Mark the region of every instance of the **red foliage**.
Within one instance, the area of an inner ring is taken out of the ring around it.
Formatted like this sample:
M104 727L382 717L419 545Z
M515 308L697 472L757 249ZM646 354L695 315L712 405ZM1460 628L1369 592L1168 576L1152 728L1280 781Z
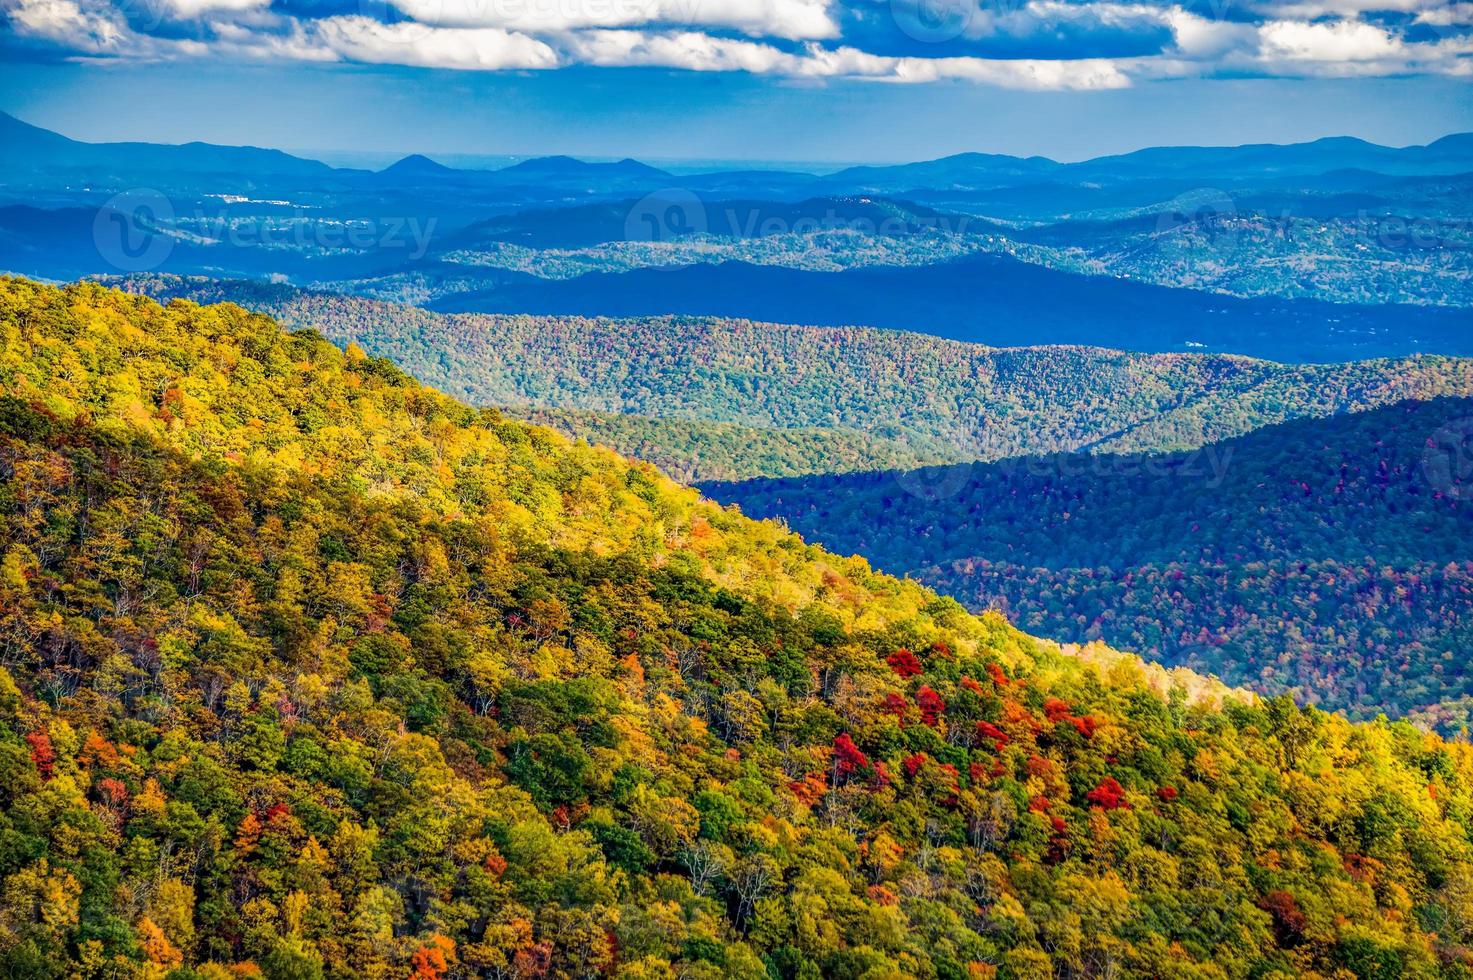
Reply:
M43 779L49 780L54 774L55 753L49 735L45 732L33 732L26 735L25 739L31 750L31 759Z
M882 706L882 711L903 720L908 706L906 699L899 693L892 692L886 696Z
M130 795L126 786L123 782L117 779L108 777L99 780L96 786L99 795L105 804L115 807L126 804Z
M1010 683L1001 667L995 663L987 663L987 669L995 685L999 687L1005 687Z
M1175 800L1179 794L1177 789L1169 784L1158 789L1157 794L1162 801L1169 802Z
M1275 890L1264 896L1258 904L1273 917L1276 932L1282 945L1293 945L1302 935L1308 923L1306 917L1291 894L1283 890Z
M1067 859L1073 845L1067 836L1067 825L1062 817L1055 816L1050 819L1051 835L1049 841L1049 846L1044 858L1045 864L1057 864Z
M938 656L947 660L953 659L952 651L948 644L942 641L934 641L931 646L931 651Z
M980 696L985 693L980 683L970 676L962 676L959 682L962 687Z
M1070 716L1071 709L1068 703L1060 699L1051 697L1045 700L1043 707L1048 720L1055 723Z
M906 758L903 762L903 766L908 778L914 778L916 774L925 764L928 757L924 752L918 752Z
M1085 738L1091 738L1095 732L1096 728L1096 721L1090 716L1085 716L1081 717L1072 717L1068 719L1070 724Z
M986 721L979 721L975 729L977 737L993 740L995 751L1000 751L1009 741L1008 735L995 725Z
M1052 803L1047 797L1040 795L1036 795L1029 800L1029 808L1030 812L1042 813L1051 809Z
M1105 777L1095 789L1086 794L1086 799L1095 807L1108 810L1129 808L1129 804L1124 798L1124 789L1114 777Z
M935 726L941 713L945 711L946 706L945 702L938 693L928 686L923 685L918 691L915 697L916 702L921 711L923 723L929 726Z
M849 733L841 733L835 740L833 746L835 772L837 776L846 778L860 771L872 768L870 759L855 745Z
M907 649L902 648L891 654L887 659L887 663L896 674L902 678L907 678L923 673L922 665L912 652Z

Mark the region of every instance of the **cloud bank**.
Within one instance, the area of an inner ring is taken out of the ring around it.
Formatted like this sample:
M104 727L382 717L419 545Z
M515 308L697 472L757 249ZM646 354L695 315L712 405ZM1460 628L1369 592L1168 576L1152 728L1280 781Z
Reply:
M532 71L572 66L649 67L696 72L742 72L796 79L858 79L892 83L969 82L1015 89L1084 90L1128 87L1139 80L1185 77L1351 77L1411 75L1473 76L1473 3L1468 0L1195 0L1191 5L1111 0L0 0L6 48L50 57L151 60L215 58L399 65L470 71Z

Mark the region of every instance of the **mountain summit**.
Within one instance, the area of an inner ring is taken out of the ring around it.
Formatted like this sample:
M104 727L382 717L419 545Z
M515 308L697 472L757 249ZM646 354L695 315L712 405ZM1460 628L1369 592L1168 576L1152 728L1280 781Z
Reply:
M410 154L378 172L382 175L403 176L445 176L457 174L459 171L439 163L422 154Z

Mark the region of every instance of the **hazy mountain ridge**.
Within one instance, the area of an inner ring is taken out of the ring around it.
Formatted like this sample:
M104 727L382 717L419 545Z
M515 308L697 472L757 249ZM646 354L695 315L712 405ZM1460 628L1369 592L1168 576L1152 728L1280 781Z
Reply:
M674 174L633 161L589 162L566 157L532 158L495 171L450 168L415 154L377 172L329 167L274 151L205 145L83 144L6 117L0 125L11 136L0 156L0 268L59 281L139 270L267 279L460 310L638 315L675 313L912 329L998 344L1085 343L1154 351L1207 349L1310 362L1427 352L1469 354L1465 311L1473 306L1473 243L1465 217L1473 210L1473 140L1452 137L1427 147L1387 148L1346 139L1283 147L1163 148L1072 164L981 154L825 175L748 171Z
M1000 178L1031 179L1043 175L1070 174L1086 179L1104 176L1169 176L1187 170L1200 177L1259 170L1270 173L1321 173L1348 168L1407 174L1444 174L1473 172L1473 134L1452 134L1424 146L1388 147L1349 137L1328 138L1297 144L1254 144L1231 147L1156 147L1065 164L1039 156L1023 158L1004 154L966 153L916 163L848 168L822 176L775 171L776 179L863 190L881 187L896 190L943 186L993 186ZM201 143L167 144L134 142L90 143L74 140L0 112L0 128L8 148L0 157L7 166L87 166L125 170L137 166L166 171L208 172L225 164L249 165L280 175L323 173L336 169L339 175L362 176L371 172L350 168L336 168L275 150ZM669 181L669 172L629 159L611 163L589 163L565 155L532 158L497 170L468 170L413 168L407 173L436 176L446 170L474 179L517 182L525 178L608 176ZM728 176L717 170L708 179L720 180ZM732 176L749 176L760 171L737 171Z

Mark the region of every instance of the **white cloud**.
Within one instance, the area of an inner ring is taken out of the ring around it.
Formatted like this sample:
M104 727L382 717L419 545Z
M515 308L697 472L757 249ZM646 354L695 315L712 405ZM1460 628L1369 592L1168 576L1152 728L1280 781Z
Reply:
M557 67L558 55L548 44L525 35L493 28L453 28L431 27L413 22L385 23L363 16L337 16L314 21L308 35L323 48L347 60L378 64L392 64L465 70L543 69Z
M1406 58L1407 46L1384 29L1360 21L1342 20L1334 22L1303 22L1277 21L1263 25L1259 31L1263 55L1272 60L1328 62L1369 62Z
M654 24L733 29L750 35L791 39L823 39L837 37L838 27L828 11L829 0L391 0L400 11L422 23L451 27L495 27L537 33L593 28L618 28Z
M565 45L574 61L605 67L665 67L699 71L741 71L760 74L791 70L798 60L795 56L768 45L750 41L718 38L692 31L657 33L629 30L594 30L574 33L566 39Z
M195 19L207 14L218 12L235 12L255 10L263 10L269 7L271 0L163 0L165 8L179 19Z
M575 61L602 66L655 66L697 71L738 71L806 78L858 78L904 83L965 80L1018 89L1081 89L1125 87L1130 78L1109 59L1047 61L1015 59L889 57L873 55L848 46L831 49L813 43L794 54L766 44L714 37L697 32L587 31L574 34L567 43L569 53Z
M1166 22L1172 29L1177 55L1198 60L1214 59L1232 51L1256 47L1259 32L1254 25L1206 18L1178 7L1165 12Z
M1473 26L1473 3L1460 2L1437 7L1420 12L1415 19L1417 23L1440 27Z
M111 9L86 9L76 0L7 0L3 8L16 33L68 44L86 54L102 54L125 49L130 31L124 21Z
M1473 2L1466 0L1291 0L1276 7L1420 6L1414 20L1440 28L1436 40L1409 41L1399 30L1352 15L1320 20L1282 16L1258 24L1213 19L1180 6L1162 7L1108 0L1093 4L1035 0L971 25L974 29L1044 34L1054 25L1098 24L1118 31L1168 29L1173 41L1160 55L1131 58L1005 59L877 55L843 43L820 44L834 32L829 0L392 0L413 18L391 24L361 14L299 19L270 11L265 0L0 0L6 24L18 36L51 43L79 57L161 60L212 57L264 60L370 63L482 71L556 68L570 64L756 74L808 79L858 79L896 83L963 81L1011 89L1074 90L1122 88L1137 80L1222 75L1321 77L1428 74L1473 78ZM189 38L158 36L139 14L139 3L158 3L156 20L190 20ZM671 28L671 21L703 24L707 29ZM719 35L718 28L758 35L744 38ZM648 25L634 28L596 25L628 22ZM132 3L131 20L114 4Z

